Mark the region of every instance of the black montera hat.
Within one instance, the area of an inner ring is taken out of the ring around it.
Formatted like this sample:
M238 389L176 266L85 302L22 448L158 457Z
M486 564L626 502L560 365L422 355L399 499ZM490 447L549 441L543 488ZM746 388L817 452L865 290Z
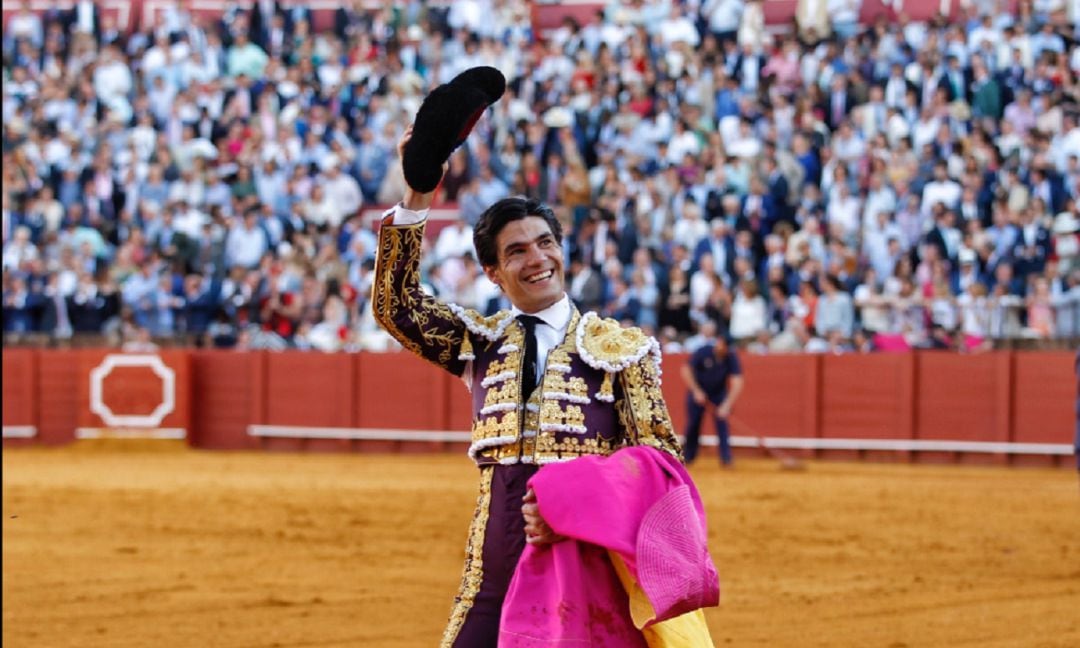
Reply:
M434 89L424 100L417 113L411 138L404 148L402 164L406 181L413 190L426 193L435 189L441 179L443 164L454 150L463 143L482 113L505 92L506 82L502 73L493 67L481 66L466 70L449 82Z

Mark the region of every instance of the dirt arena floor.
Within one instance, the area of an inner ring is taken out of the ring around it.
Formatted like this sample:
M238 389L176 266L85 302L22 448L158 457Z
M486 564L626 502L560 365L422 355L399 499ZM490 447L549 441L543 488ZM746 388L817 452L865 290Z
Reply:
M162 443L99 442L60 449L19 449L3 451L3 645L7 647L255 647L436 646L460 575L466 530L475 497L475 471L464 456L213 453ZM711 550L722 576L722 604L706 614L717 646L942 647L1080 646L1080 492L1076 471L1058 470L812 463L802 472L781 471L775 462L757 459L722 472L709 461L692 469L708 508Z

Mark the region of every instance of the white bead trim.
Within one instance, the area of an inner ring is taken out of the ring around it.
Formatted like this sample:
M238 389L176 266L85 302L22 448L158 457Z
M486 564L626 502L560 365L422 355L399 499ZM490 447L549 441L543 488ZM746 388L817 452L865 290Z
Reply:
M573 394L560 392L550 392L546 391L542 393L545 400L567 401L578 404L591 404L591 400L586 396L581 396Z
M501 337L510 323L514 319L507 314L494 328L484 325L479 322L464 308L459 305L452 303L447 303L447 307L465 324L469 331L490 341L493 342Z
M511 443L517 440L517 436L507 436L491 437L478 440L472 443L467 453L469 457L475 460L478 452L487 448Z
M543 457L536 460L536 463L540 465L552 463L560 463L564 462L571 461L578 457Z
M526 410L530 412L538 412L540 411L540 407L538 405L531 403L527 403L526 406Z
M561 364L555 364L553 363L548 365L547 369L551 371L564 374L569 373L573 370L569 365Z
M498 353L502 354L506 354L519 351L520 350L518 346L511 343L507 343L502 346L498 349Z
M516 410L520 407L517 403L509 402L507 403L497 403L483 407L479 412L481 416L499 412Z
M512 370L508 370L492 376L485 377L481 382L481 387L488 388L496 384L510 379L516 376L516 372Z
M542 432L565 432L577 434L585 434L589 431L585 426L581 425L543 423L539 426Z
M468 353L461 353L458 357L459 360L466 361L471 361L475 360L475 355Z
M594 394L595 398L600 401L609 403L614 402L614 394L604 394L597 392L599 393Z

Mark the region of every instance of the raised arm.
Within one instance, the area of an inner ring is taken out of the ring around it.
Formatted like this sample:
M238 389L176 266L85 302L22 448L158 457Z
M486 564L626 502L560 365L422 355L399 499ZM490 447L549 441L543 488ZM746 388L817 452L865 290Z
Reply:
M378 250L372 290L372 304L374 319L408 350L456 375L461 375L468 359L462 357L461 348L467 334L465 325L446 304L425 293L420 286L420 260L426 220L405 224L397 223L399 214L396 210L384 219L379 232ZM413 190L406 185L406 191L400 207L413 212L420 212L422 217L433 201L437 189L424 193ZM409 126L398 145L399 155L410 137L413 129Z

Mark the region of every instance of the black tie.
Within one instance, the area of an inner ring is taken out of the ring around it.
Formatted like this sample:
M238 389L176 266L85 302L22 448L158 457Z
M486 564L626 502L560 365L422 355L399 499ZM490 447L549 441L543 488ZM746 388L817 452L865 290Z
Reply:
M534 316L522 314L516 317L525 328L525 352L522 370L522 400L526 402L537 385L537 343L535 335L535 327L541 320Z

